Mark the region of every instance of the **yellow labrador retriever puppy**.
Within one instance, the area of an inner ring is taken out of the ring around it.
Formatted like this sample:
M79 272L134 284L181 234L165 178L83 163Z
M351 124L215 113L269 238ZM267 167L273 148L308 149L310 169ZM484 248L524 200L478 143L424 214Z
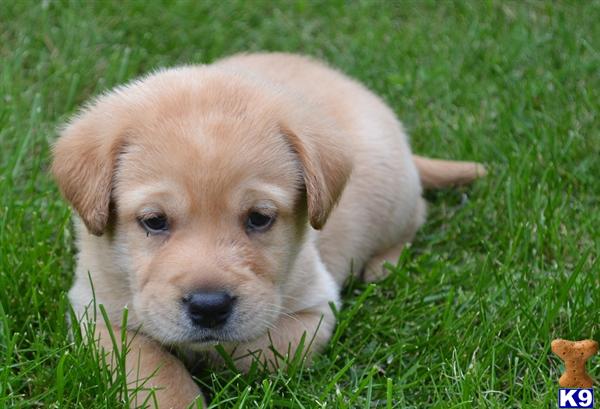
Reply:
M383 261L396 262L404 244L411 240L426 216L421 185L436 187L470 182L485 171L475 163L439 161L413 156L401 124L390 109L368 89L337 71L306 57L275 53L237 55L206 66L186 66L156 72L98 97L68 123L54 148L53 172L64 195L77 213L75 222L79 252L75 283L69 294L74 309L82 319L93 305L104 304L115 333L127 332L131 347L126 364L132 383L154 388L159 407L183 408L201 395L183 363L168 351L172 346L184 351L210 350L217 342L233 355L241 371L248 368L254 357L273 367L283 364L273 348L283 355L294 350L305 333L313 353L325 346L335 324L329 302L338 303L339 287L353 270L367 281L384 276ZM105 351L113 348L104 321L98 320L95 334ZM124 307L129 308L128 328L118 328ZM138 394L138 403L147 396L147 392Z

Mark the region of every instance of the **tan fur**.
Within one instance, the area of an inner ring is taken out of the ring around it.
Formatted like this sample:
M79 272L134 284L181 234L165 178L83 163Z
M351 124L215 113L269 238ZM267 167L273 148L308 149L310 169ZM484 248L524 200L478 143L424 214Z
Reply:
M439 188L462 185L471 183L476 179L484 176L487 174L485 167L480 164L473 162L450 161L427 158L416 155L413 155L413 159L418 170L423 186L427 188Z
M131 377L131 382L128 383L128 389L139 391L132 395L132 407L143 407L154 406L155 400L159 408L184 408L197 398L206 406L203 400L198 387L189 374L182 362L163 348L159 343L141 334L127 331L126 336L126 343L128 350L125 370L130 374L139 374ZM99 346L105 350L112 350L115 343L120 352L122 335L118 327L113 328L114 341L107 328L100 324L95 329ZM115 356L113 355L111 365L117 365Z
M104 304L113 326L120 322L123 306L129 309L128 331L140 331L137 349L142 358L141 372L131 371L132 382L149 376L159 367L151 384L166 386L156 392L162 406L184 407L197 391L188 385L179 394L172 381L188 376L176 359L158 345L173 345L195 358L193 351L203 350L210 354L210 342L198 340L199 332L189 323L181 307L181 298L190 291L224 289L238 297L234 313L223 331L213 334L237 359L241 370L250 367L248 352L257 352L273 368L283 363L270 351L271 340L279 352L293 351L304 333L313 341L310 352L319 350L330 336L335 321L328 303L338 303L339 287L352 271L376 272L372 279L382 276L380 263L398 256L403 244L411 240L426 216L417 166L426 185L436 186L466 182L483 173L474 165L459 165L412 156L404 131L392 111L366 88L338 72L306 57L278 53L237 55L208 66L190 66L161 71L101 96L67 124L54 148L53 171L60 188L79 216L76 220L79 254L75 284L68 295L81 318L92 306L91 276L97 304ZM246 233L243 223L248 212L257 206L277 212L277 220L268 233ZM158 212L167 214L171 226L167 234L146 236L137 218Z

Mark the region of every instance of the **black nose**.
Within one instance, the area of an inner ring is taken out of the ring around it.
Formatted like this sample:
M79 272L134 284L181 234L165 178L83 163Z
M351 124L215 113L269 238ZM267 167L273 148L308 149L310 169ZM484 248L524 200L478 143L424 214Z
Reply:
M184 297L183 301L187 309L188 315L194 324L206 328L214 328L223 325L231 314L235 298L223 291L217 292L196 292Z

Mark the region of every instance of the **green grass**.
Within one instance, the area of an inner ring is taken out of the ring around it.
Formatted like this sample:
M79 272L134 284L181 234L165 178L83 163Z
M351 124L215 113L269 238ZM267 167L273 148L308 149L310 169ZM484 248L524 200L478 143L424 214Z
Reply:
M68 208L48 174L49 146L56 137L56 127L90 97L156 67L204 62L242 50L284 50L311 54L324 59L367 84L390 103L410 131L415 151L433 156L479 160L488 163L491 175L468 190L429 193L430 219L389 279L372 286L352 282L344 291L344 304L333 342L309 369L295 364L289 373L237 375L229 370L202 373L200 379L214 404L223 407L386 408L553 407L561 364L550 352L549 343L554 337L600 339L600 28L600 1L559 2L483 1L457 2L282 1L158 2L0 1L0 407L117 407L122 378L113 382L92 349L68 337L66 292L72 280L74 250ZM600 379L600 358L589 362L589 372Z

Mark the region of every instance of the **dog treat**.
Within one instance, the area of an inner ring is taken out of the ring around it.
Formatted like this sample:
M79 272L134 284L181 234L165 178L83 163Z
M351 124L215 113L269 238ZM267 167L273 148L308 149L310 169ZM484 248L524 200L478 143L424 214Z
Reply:
M571 341L560 339L552 340L551 347L552 351L564 361L565 365L565 371L559 379L559 386L567 388L591 388L593 385L593 379L586 373L585 364L589 358L597 353L598 349L598 343L593 340Z

